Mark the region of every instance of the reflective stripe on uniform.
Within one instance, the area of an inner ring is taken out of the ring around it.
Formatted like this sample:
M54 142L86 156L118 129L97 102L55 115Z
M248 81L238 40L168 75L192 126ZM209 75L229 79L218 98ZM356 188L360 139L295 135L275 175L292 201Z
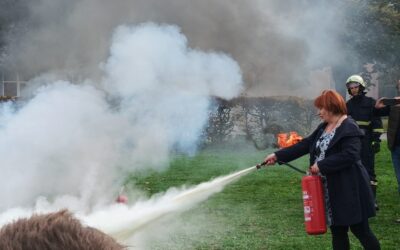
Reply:
M356 121L356 123L360 126L369 126L371 123L371 121Z
M382 128L380 129L373 129L373 132L382 133L384 133L384 129Z

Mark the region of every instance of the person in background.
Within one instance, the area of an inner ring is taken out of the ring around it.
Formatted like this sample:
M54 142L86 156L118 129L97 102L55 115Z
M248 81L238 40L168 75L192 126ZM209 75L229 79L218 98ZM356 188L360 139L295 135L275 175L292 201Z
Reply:
M383 127L381 118L374 113L374 109L376 100L371 97L367 97L365 90L366 85L362 77L358 75L351 75L346 82L346 87L349 93L352 97L346 102L347 110L347 114L353 118L365 135L361 141L361 161L366 168L370 178L370 183L374 195L376 208L378 211L378 205L376 197L376 194L378 182L375 171L375 154L380 151L380 137L383 132Z
M289 162L306 154L310 155L310 172L314 174L321 174L325 179L325 188L326 206L332 238L333 249L338 250L350 249L348 233L349 228L361 243L364 248L373 250L380 249L380 244L369 226L368 218L375 216L374 198L370 187L368 174L360 159L361 140L363 134L353 119L347 116L346 104L342 96L334 90L326 90L314 100L314 105L318 108L318 113L323 122L317 128L312 134L292 146L277 151L267 156L263 162L268 165L272 165L278 162Z
M4 225L0 230L0 250L42 250L47 249L94 250L120 250L128 248L121 245L110 236L94 228L84 226L66 210L62 210L57 212L40 215L33 215L29 218L19 219L11 223Z
M400 104L394 105L385 105L383 101L386 98L381 98L377 100L375 107L376 109L376 114L382 116L388 116L387 141L388 149L390 150L391 154L392 161L396 176L398 185L398 191L400 195L400 135L399 131L400 127ZM397 91L399 96L395 97L395 99L400 100L400 79L396 85ZM395 221L400 224L400 218Z

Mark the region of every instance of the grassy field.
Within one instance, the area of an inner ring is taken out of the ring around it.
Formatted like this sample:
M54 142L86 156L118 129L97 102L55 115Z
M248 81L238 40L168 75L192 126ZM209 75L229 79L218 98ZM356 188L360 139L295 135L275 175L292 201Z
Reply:
M149 249L290 249L331 249L331 237L330 233L318 236L310 236L305 233L303 221L303 212L300 182L302 175L285 166L276 166L252 172L226 187L223 191L213 196L208 200L179 216L178 229L172 230L166 237L155 240L150 244ZM128 183L147 191L149 195L165 191L170 187L178 187L184 185L193 185L252 166L260 162L268 152L261 152L246 146L220 146L204 149L194 157L178 156L174 159L169 169L161 173L153 173L129 178ZM394 172L386 145L382 144L382 151L378 154L376 170L379 182L378 197L380 208L376 217L370 220L371 226L381 243L383 249L400 249L400 224L393 223L395 219L400 217L400 202ZM307 169L307 161L305 157L291 163L303 169ZM357 240L351 234L351 243L352 249L362 249Z

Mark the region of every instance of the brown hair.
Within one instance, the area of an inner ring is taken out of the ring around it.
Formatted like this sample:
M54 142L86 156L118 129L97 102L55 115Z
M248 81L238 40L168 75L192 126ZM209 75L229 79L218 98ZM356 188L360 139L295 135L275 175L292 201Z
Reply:
M21 219L2 227L0 231L0 249L5 250L45 250L58 249L81 250L119 250L127 248L118 243L111 237L104 233L94 228L82 226L79 220L73 217L71 213L66 210L63 210L58 212L41 215L33 215L29 218Z
M337 92L334 90L324 90L321 95L316 98L313 105L319 109L323 109L322 108L336 115L342 115L347 114L347 110L345 101L343 97Z

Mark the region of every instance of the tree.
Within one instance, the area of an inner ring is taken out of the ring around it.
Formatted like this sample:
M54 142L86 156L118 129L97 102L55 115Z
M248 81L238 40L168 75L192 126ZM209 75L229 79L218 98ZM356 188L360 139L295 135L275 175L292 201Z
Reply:
M275 145L276 136L278 133L295 131L302 135L306 135L312 130L316 120L315 111L311 101L296 97L260 97L256 98L242 98L240 103L241 103L245 125L244 129L248 140L252 141L256 148L261 149Z
M273 99L260 97L258 98L241 98L242 107L245 123L246 139L252 141L254 145L257 149L264 149L269 146L270 143L266 140L265 136L268 132L268 126L272 117L272 112L270 112L270 107L274 104L272 100Z
M6 52L6 47L9 40L10 35L15 33L21 23L25 20L28 14L28 4L32 4L33 0L31 1L15 0L1 0L0 3L0 62L2 58ZM0 72L2 71L2 66L0 63Z
M228 101L218 98L214 98L214 105L212 105L213 109L210 112L208 125L205 131L207 138L207 142L212 143L221 142L227 139L227 137L231 134L234 125L231 114L232 103Z
M368 72L363 67L366 63L370 63L374 64L374 70L381 73L379 78L382 88L386 85L394 85L400 77L400 73L399 69L400 61L398 54L400 47L400 1L379 0L368 0L366 1L356 0L350 1L343 1L344 5L342 9L346 11L344 23L345 27L344 31L339 37L344 50L348 56L342 60L339 65L335 65L334 74L334 78L339 82L344 82L346 76L352 73L363 72L368 76Z

